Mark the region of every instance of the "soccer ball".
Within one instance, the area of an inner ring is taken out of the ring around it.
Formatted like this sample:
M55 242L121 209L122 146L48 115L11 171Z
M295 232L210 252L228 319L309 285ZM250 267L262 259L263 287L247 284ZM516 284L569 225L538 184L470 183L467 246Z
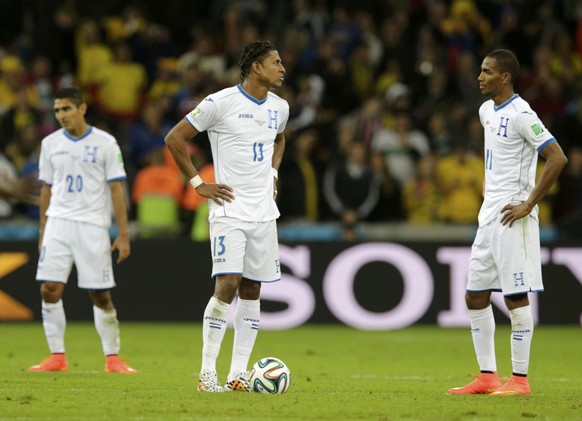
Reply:
M252 367L250 380L252 389L254 392L270 394L280 394L284 393L289 389L291 380L291 373L287 365L279 359L274 357L266 357L256 362Z

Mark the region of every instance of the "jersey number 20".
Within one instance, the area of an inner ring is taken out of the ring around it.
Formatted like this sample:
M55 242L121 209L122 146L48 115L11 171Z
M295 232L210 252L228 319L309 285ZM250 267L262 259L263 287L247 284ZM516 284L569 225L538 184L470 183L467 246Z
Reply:
M77 192L81 192L83 188L83 180L81 175L78 175L75 177L71 175L66 175L67 192L72 193Z

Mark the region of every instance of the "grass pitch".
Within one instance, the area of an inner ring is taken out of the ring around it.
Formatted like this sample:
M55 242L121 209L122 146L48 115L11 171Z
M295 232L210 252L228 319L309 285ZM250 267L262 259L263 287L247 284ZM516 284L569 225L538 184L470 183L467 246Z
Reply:
M473 379L468 375L477 371L469 329L442 329L435 327L413 327L397 331L381 332L358 331L344 326L309 325L286 331L261 331L250 362L265 356L275 356L286 362L292 370L292 383L289 392L283 395L244 394L240 393L202 394L195 390L200 361L201 326L192 324L122 323L122 357L141 372L135 376L103 373L104 362L97 333L91 323L69 323L66 338L69 369L68 373L28 373L27 368L43 359L48 353L41 324L37 323L0 323L0 420L304 420L520 420L582 420L582 333L579 327L542 326L537 328L534 335L530 373L532 395L508 397L472 396L452 396L445 393L449 387L461 385ZM498 365L501 376L510 375L509 326L498 326L496 337ZM228 370L233 336L229 330L224 342L218 365L220 379L225 379Z

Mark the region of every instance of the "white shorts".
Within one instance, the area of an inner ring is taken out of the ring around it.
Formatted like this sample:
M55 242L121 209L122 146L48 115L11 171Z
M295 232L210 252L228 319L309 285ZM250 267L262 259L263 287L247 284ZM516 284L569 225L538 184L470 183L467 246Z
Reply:
M78 281L78 287L84 289L108 289L115 286L110 248L111 244L109 234L106 228L84 223L49 217L45 226L41 250L38 263L36 277L37 281L45 281L58 282L66 284L74 263L77 269Z
M276 224L275 220L264 222L250 222L228 217L213 218L210 222L210 233L211 251L213 262L212 277L229 274L241 274L243 278L259 282L271 282L280 280L281 276L279 258L278 240Z
M496 291L502 291L504 295L511 295L529 292L542 292L544 288L542 280L540 249L539 225L537 220L531 216L527 216L515 222L512 227L500 225L500 218L478 229L471 251L467 291L474 292L491 290Z

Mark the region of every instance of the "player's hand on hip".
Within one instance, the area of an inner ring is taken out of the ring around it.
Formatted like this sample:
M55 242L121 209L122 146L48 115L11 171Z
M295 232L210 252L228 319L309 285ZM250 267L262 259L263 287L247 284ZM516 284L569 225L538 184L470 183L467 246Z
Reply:
M222 206L224 201L229 203L234 200L233 189L225 184L209 184L203 183L195 189L202 196L214 200L217 204Z
M120 235L114 241L111 247L111 252L118 249L118 254L117 263L121 263L129 257L130 253L130 246L129 237Z
M528 215L531 211L533 207L530 206L528 202L523 202L519 204L509 204L503 207L501 211L503 215L501 221L502 225L507 225L508 223L510 228L514 222Z

